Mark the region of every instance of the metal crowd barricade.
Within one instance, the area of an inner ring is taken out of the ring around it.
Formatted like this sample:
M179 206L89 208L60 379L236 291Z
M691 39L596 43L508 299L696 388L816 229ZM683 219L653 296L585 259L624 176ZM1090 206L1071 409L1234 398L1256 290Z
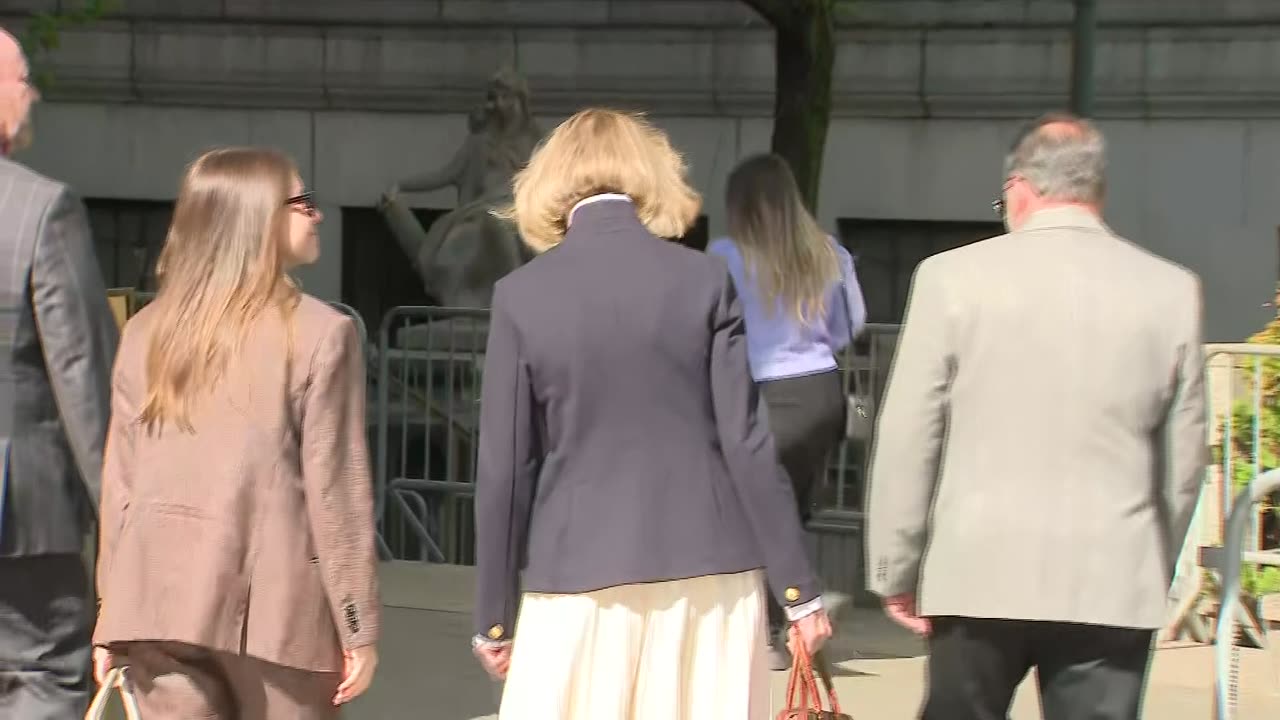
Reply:
M1280 440L1264 430L1269 418L1280 419L1280 410L1270 393L1280 390L1280 346L1240 343L1205 345L1207 414L1213 460L1207 468L1206 478L1173 583L1171 599L1176 601L1169 637L1185 634L1200 642L1210 638L1202 617L1203 606L1217 599L1215 645L1214 716L1218 720L1234 719L1238 687L1239 641L1264 649L1268 647L1266 621L1256 607L1247 607L1241 600L1246 569L1253 579L1255 600L1264 579L1278 577L1265 569L1280 567L1280 550L1262 548L1262 528L1257 503L1264 502L1280 488L1280 471L1263 465L1276 463L1275 448L1268 452L1262 443ZM1244 488L1236 495L1236 486Z
M488 310L432 307L403 306L391 309L380 324L377 348L377 385L375 459L376 508L385 555L397 559L469 565L474 554L473 505L477 430L482 365L489 317Z
M1238 623L1251 623L1257 620L1241 603L1242 565L1247 562L1270 567L1280 566L1280 556L1274 552L1247 551L1246 534L1255 524L1257 516L1255 505L1267 500L1270 495L1280 490L1280 469L1271 469L1255 478L1235 499L1227 521L1221 570L1221 601L1215 635L1214 667L1215 671L1214 694L1215 720L1235 720L1238 699L1239 665ZM1242 558L1237 562L1226 561L1232 558ZM1265 639L1265 620L1261 631Z
M380 325L372 366L377 394L371 413L376 414L375 458L377 507L382 557L429 562L470 563L474 547L472 509L474 492L476 439L484 344L487 338L487 310L407 306L391 309ZM861 583L859 535L869 446L845 442L833 453L823 487L818 489L819 507L812 526L818 553L828 561L824 574L838 586L856 587ZM856 372L859 388L878 403L888 374L900 326L872 323L853 349L840 357L845 387L851 390Z
M331 300L328 304L336 310L346 315L352 320L356 327L362 348L365 348L365 352L366 362L368 359L368 335L367 326L359 311L347 304Z
M856 387L871 399L873 412L877 412L888 377L901 326L896 324L869 323L858 340L841 353L839 361L844 391L847 395ZM855 522L861 518L866 485L865 481L871 443L860 444L844 439L829 460L825 479L825 487L818 489L819 504L818 509L824 523Z
M866 481L873 438L866 442L842 441L830 455L821 486L814 489L815 507L807 527L807 543L816 569L828 590L862 598L865 593L864 510ZM845 392L853 391L856 376L858 390L870 399L873 413L879 408L897 344L899 326L891 324L869 324L857 341L840 356L839 360Z

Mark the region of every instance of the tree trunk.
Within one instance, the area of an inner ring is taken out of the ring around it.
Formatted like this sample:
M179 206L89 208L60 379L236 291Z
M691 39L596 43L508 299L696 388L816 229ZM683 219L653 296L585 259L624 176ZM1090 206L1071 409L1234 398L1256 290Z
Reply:
M833 67L835 54L832 0L791 0L793 7L782 22L775 22L776 78L774 120L771 149L787 161L794 174L803 198L811 212L816 213L824 152L830 117Z

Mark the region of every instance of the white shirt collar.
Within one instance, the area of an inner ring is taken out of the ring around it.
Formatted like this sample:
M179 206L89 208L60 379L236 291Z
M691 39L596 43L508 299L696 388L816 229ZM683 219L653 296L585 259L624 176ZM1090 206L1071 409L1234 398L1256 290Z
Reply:
M567 226L572 224L574 214L582 207L586 205L602 201L619 201L632 202L631 198L625 194L617 193L602 193L585 198L574 205L569 212L568 217Z

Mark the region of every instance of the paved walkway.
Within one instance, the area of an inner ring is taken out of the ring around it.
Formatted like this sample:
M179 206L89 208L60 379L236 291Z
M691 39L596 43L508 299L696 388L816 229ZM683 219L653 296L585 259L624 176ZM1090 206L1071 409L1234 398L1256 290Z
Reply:
M368 695L352 705L347 717L357 720L467 720L494 714L501 687L487 679L469 652L469 618L472 577L469 568L398 563L384 567L383 582L385 609L382 655L378 678ZM923 646L919 641L887 622L878 611L857 610L841 621L840 633L831 644L832 661L838 661L836 684L845 709L860 720L914 720L922 696L924 671ZM1145 717L1151 720L1211 720L1212 659L1209 647L1177 644L1158 650L1149 685ZM1262 651L1242 650L1239 720L1280 718L1280 686L1272 659ZM1040 718L1034 686L1029 682L1019 693L1011 720L1035 720ZM785 673L774 673L774 702L780 702L785 688Z

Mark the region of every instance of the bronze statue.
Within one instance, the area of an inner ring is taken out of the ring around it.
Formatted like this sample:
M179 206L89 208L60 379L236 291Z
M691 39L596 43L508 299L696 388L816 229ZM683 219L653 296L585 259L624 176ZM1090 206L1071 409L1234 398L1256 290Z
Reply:
M511 203L511 181L515 173L523 167L542 135L529 110L527 87L522 79L506 69L496 74L490 83L485 104L471 113L468 119L470 135L446 165L433 172L409 178L394 186L383 196L380 208L399 244L414 263L428 293L442 305L456 307L489 307L494 282L529 259L530 253L522 244L512 223L492 216L490 210ZM400 192L429 192L452 185L458 190L458 207L436 220L426 232L399 198Z

